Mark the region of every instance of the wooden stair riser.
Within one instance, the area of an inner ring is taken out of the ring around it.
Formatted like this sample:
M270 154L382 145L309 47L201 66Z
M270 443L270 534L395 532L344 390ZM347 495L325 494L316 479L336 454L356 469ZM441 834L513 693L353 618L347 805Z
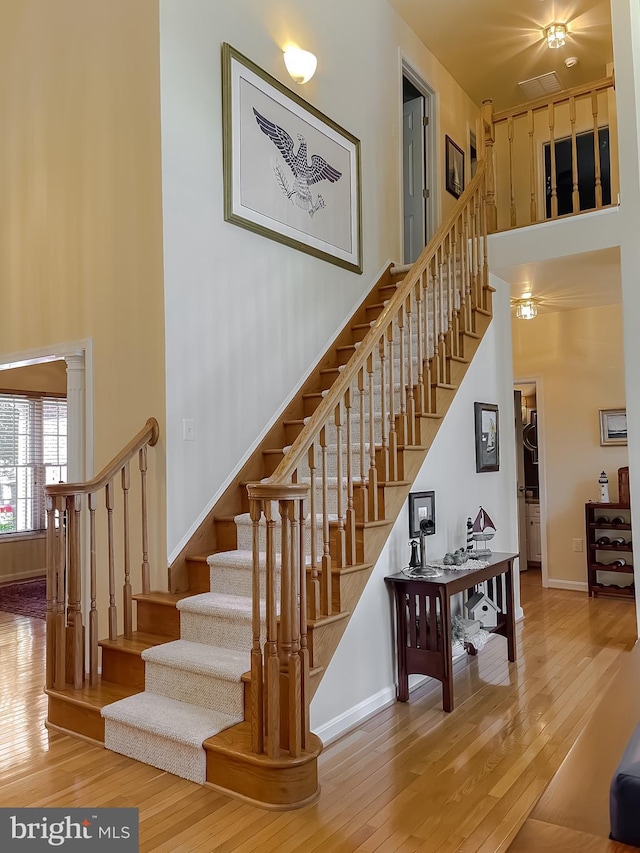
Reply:
M206 558L188 558L187 565L189 581L189 590L190 594L195 594L210 591L210 569ZM235 524L234 526L234 537L235 535Z
M90 707L66 700L66 698L49 694L48 701L47 723L62 730L99 742L104 744L104 721L100 713L100 708Z
M144 690L144 662L139 654L132 652L106 647L102 645L102 678L110 682L129 685Z
M137 601L136 605L137 615L137 630L144 633L155 634L166 637L168 641L179 638L180 632L179 612L176 607L153 602Z

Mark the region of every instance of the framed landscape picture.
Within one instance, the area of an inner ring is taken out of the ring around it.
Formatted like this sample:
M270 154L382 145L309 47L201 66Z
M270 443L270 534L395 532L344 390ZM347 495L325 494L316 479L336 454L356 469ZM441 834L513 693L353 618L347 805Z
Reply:
M626 409L609 409L607 410L599 410L600 422L600 443L602 446L609 445L627 445L627 426Z
M474 405L475 421L476 472L490 472L499 470L499 420L498 405L477 402Z
M358 273L362 272L360 141L226 43L222 47L224 206L225 220L287 245Z

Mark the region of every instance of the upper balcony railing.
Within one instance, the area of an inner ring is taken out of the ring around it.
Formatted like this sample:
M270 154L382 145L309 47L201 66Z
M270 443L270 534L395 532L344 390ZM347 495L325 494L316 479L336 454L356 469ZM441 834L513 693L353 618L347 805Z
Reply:
M502 231L608 206L618 198L618 182L616 108L613 76L536 100L511 109L494 113L491 100L483 101L483 118L487 156L487 211L489 231Z

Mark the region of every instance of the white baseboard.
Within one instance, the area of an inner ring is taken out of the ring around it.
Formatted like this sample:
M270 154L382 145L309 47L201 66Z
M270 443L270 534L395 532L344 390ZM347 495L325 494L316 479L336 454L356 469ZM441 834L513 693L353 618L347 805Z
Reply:
M547 587L555 589L563 589L573 591L588 592L588 585L586 581L574 581L548 578Z
M516 610L515 616L515 620L516 622L522 620L524 617L524 613L523 609L520 605Z
M313 732L322 740L324 746L328 745L353 729L373 715L396 701L396 684L384 688L326 723L318 727L312 727ZM409 679L409 690L410 694L427 682L433 682L434 687L440 688L440 682L427 676L411 675ZM453 658L454 673L459 661L464 661L468 658L465 652Z

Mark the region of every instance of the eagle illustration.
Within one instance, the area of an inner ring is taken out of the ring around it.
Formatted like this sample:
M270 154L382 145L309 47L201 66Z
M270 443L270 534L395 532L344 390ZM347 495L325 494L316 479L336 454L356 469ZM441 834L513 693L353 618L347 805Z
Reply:
M334 183L340 179L342 174L328 163L322 156L316 154L312 155L310 165L307 158L307 142L303 134L297 134L299 146L294 154L294 140L285 130L260 114L254 107L253 110L258 126L272 141L293 173L294 181L290 187L279 165L275 166L276 176L285 195L313 217L317 210L326 206L324 200L319 193L314 204L311 189L312 185L324 180Z

